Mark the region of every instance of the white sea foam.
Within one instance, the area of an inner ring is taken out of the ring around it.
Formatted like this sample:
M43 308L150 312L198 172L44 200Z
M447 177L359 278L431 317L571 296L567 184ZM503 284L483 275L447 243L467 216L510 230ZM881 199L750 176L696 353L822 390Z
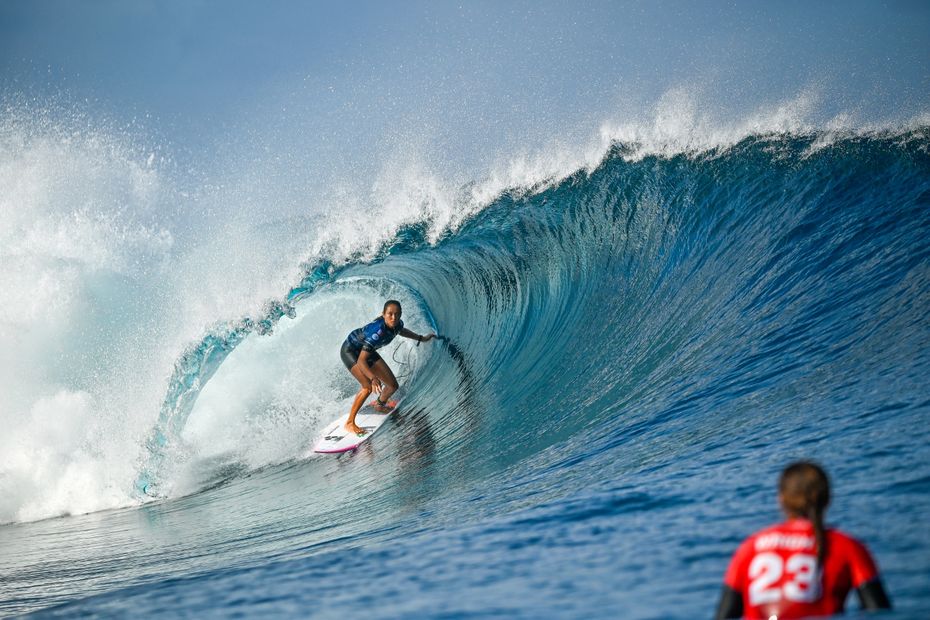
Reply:
M163 190L151 153L141 160L122 144L100 133L55 127L40 112L30 119L16 114L4 119L0 139L0 307L0 422L5 430L0 439L0 522L33 519L64 513L95 510L128 500L119 482L132 467L124 440L134 429L117 421L135 410L124 391L125 365L134 361L130 339L137 329L132 298L144 280L163 272L173 243L172 234L150 217Z

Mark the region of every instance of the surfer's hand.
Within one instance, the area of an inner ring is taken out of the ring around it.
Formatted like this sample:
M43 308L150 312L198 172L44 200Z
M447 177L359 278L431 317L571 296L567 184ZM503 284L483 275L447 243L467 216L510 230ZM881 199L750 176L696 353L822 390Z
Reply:
M372 378L371 383L372 390L377 394L380 394L383 388L383 386L380 380L376 378Z
M345 425L345 429L350 432L358 435L360 434L365 435L365 430L358 426L353 422L347 422Z
M432 333L425 335L421 338L421 342L427 342L433 339L434 338L436 338L436 334Z

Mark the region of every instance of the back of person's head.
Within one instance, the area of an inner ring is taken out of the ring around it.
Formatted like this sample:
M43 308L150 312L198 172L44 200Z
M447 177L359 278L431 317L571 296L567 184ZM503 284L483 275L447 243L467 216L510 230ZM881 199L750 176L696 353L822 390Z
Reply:
M779 482L779 498L783 508L789 517L803 517L809 519L814 526L817 548L818 566L822 567L826 552L826 543L824 529L824 515L830 500L830 486L827 474L818 464L810 461L799 461L789 465L782 473Z

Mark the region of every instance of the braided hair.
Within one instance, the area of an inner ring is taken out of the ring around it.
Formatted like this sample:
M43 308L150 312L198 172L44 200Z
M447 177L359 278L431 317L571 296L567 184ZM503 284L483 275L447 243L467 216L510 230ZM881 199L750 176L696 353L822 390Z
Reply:
M817 568L821 571L827 553L824 520L825 511L830 501L830 485L826 472L816 463L809 461L798 461L785 468L779 480L779 492L782 505L788 516L805 517L813 523L817 553Z

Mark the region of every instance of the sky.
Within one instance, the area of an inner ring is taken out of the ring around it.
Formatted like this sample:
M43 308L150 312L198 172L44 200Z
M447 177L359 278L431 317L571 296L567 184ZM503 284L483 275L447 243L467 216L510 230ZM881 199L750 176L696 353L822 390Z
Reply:
M2 99L70 109L120 125L134 121L176 152L194 160L215 160L217 153L274 151L296 160L356 169L375 152L381 160L400 149L479 166L505 152L537 148L554 139L595 132L601 122L652 119L656 102L672 89L691 92L704 115L724 121L805 93L813 94L822 119L844 112L863 122L906 120L930 110L930 3L909 1L775 2L672 1L558 2L545 1L405 2L253 2L121 0L5 0L0 3L0 90Z

